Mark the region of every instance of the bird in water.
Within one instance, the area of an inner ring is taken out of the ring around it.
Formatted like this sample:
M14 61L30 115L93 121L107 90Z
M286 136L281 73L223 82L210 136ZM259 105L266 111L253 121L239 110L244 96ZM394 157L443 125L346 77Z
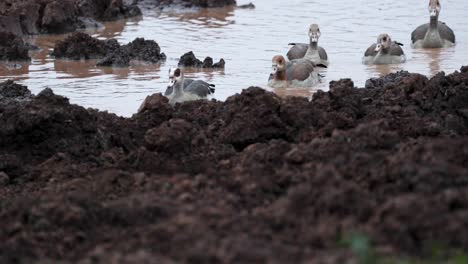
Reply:
M320 29L317 24L311 24L309 28L309 33L308 31L309 39L309 44L303 43L288 43L292 46L288 52L287 56L289 60L300 59L306 59L312 61L314 64L328 66L329 62L327 53L324 48L318 45L318 42L321 35Z
M388 34L384 33L379 35L376 43L372 44L366 51L363 58L363 64L392 64L403 63L406 61L406 57L402 48L403 44L392 40Z
M412 43L412 48L442 48L451 47L455 45L455 35L452 29L442 22L438 20L441 8L440 0L430 0L429 3L428 9L430 16L430 22L422 25L418 27L413 31L411 35Z
M283 88L291 86L294 87L311 87L319 82L321 77L318 73L316 69L315 64L308 60L302 59L288 61L281 55L277 55L272 58L272 72L269 78L268 85L273 88Z
M180 102L190 101L193 100L204 99L215 92L215 85L200 80L196 80L184 77L183 71L179 68L169 69L169 83L167 88L165 92L165 96L169 99L169 104L174 104Z

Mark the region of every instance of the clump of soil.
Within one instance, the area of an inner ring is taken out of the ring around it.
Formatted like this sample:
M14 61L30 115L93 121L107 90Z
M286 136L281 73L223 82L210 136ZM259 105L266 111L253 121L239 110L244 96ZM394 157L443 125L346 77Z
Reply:
M178 66L182 67L186 67L207 68L223 68L225 67L225 63L224 59L220 59L220 61L216 63L213 63L213 59L210 57L206 57L203 62L201 60L197 59L193 52L191 51L190 51L181 56L180 60L179 58Z
M0 60L13 60L17 61L24 60L29 60L31 59L28 54L28 47L21 38L12 33L8 32L4 32L0 31Z
M82 59L100 59L97 65L100 66L129 66L131 60L138 60L156 63L166 59L165 53L161 53L159 45L154 40L146 40L142 38L138 38L126 45L120 45L115 39L101 40L92 37L87 34L80 32L78 32L73 34L64 40L56 43L52 55L58 58L65 58L77 60Z
M356 88L350 79L331 82L329 92L318 91L311 100L296 97L282 98L256 87L251 87L223 102L199 100L171 106L161 94L150 95L138 112L129 119L70 104L66 98L56 95L48 88L34 97L22 86L10 82L0 83L0 222L0 263L108 263L111 258L114 263L341 263L353 260L352 252L338 246L338 241L356 231L369 237L378 252L398 256L423 256L430 253L433 242L451 249L468 250L468 125L468 66L450 75L440 73L430 79L418 74L402 72L369 82L369 88Z
M89 27L96 27L100 25L97 21L113 20L141 15L141 12L135 3L128 3L128 1L116 0L65 0L61 1L51 0L5 0L0 3L0 30L9 31L19 35L49 33L61 33L72 32L78 29L83 29Z

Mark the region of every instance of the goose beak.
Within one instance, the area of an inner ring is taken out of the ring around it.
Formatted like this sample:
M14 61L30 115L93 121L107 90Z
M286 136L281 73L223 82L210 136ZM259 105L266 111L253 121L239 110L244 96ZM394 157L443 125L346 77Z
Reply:
M430 9L430 16L432 17L436 17L437 15L437 10L435 9Z

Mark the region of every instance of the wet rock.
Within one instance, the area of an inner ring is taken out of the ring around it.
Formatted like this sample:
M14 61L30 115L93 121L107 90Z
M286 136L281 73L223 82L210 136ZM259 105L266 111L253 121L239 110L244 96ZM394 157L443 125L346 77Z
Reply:
M108 47L106 46L105 42L92 37L87 34L81 32L77 32L66 38L65 40L57 42L51 55L52 55L58 58L65 58L77 60L84 59L95 59L100 58L106 55L108 51Z
M196 58L193 52L191 51L190 51L181 56L179 60L178 66L182 67L186 67L207 68L223 68L225 67L225 63L224 59L220 59L220 61L214 64L213 63L213 59L210 57L206 57L204 61L203 62Z
M166 60L166 54L162 53L158 44L153 40L146 40L143 38L136 38L135 40L125 45L125 49L129 50L130 57L135 60L146 61L150 62L155 63Z
M255 9L255 5L251 2L250 3L241 5L238 5L237 8L242 9Z
M101 0L97 1L85 0L67 0L63 1L49 0L43 0L39 1L27 0L18 1L10 0L5 0L2 4L0 14L0 29L13 32L20 35L27 34L54 33L64 33L86 28L101 26L96 20L105 21L118 19L141 15L139 8L133 3L129 3L119 0Z
M65 58L78 60L81 59L100 59L97 64L99 66L111 66L124 67L129 66L131 60L140 60L155 63L166 59L165 54L160 52L160 47L154 40L146 40L142 38L138 38L126 45L119 45L116 39L102 40L94 38L84 33L79 32L74 34L62 41L57 43L52 54L58 58Z
M28 47L21 38L10 32L4 32L0 31L0 60L29 60L31 59L28 54Z
M112 51L106 54L104 58L98 61L96 65L99 66L109 66L122 67L126 67L130 65L130 62L131 58L129 53L128 50L119 48L117 49Z

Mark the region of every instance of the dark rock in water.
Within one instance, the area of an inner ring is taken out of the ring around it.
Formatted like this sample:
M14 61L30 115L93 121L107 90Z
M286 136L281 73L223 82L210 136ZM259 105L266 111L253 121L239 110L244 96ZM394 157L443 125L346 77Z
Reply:
M115 50L110 52L102 59L98 61L96 65L99 66L110 66L121 67L125 67L129 66L131 58L129 53L127 49L121 48Z
M0 83L0 98L8 97L9 98L19 98L19 97L23 98L30 97L32 93L28 90L26 86L21 85L17 84L11 80L7 80L7 81Z
M117 0L65 0L61 1L53 0L22 0L18 1L14 0L3 0L0 4L0 30L10 31L19 35L47 33L62 33L71 32L80 29L99 26L101 24L95 21L103 21L113 20L141 15L141 11L135 3L127 3L127 1Z
M29 60L31 59L28 54L28 47L21 38L10 32L0 32L0 60L15 60L19 61L24 60Z
M242 9L255 9L255 5L251 2L249 4L239 5L238 4L237 8Z
M214 64L213 63L213 59L210 57L206 57L204 61L203 62L196 58L193 52L191 51L190 51L181 56L180 60L179 61L178 66L182 67L186 67L207 68L224 68L225 64L225 63L224 59L220 59L220 61Z
M146 40L143 38L137 38L123 47L128 50L131 58L135 60L146 61L156 63L160 61L166 60L166 54L162 53L158 44L153 40Z
M0 94L7 90L8 97L0 97L0 239L0 263L110 263L179 263L361 263L350 248L337 247L337 243L348 236L353 239L358 229L362 234L358 236L372 242L372 248L385 259L407 259L432 257L434 240L449 249L468 251L468 67L451 74L439 73L430 79L419 74L397 73L374 82L367 88L356 88L349 78L332 82L329 92L317 91L311 99L299 97L282 97L257 87L251 87L224 101L192 101L171 106L162 94L149 95L138 112L129 119L75 105L48 89L25 100L17 100L28 93L24 87L10 82L0 84Z
M196 58L193 52L191 51L182 55L179 61L178 66L195 67L201 67L203 64L203 62Z
M220 61L216 63L215 62L212 66L212 68L225 68L225 63L224 59L220 59Z
M160 47L154 40L146 40L142 38L138 38L126 45L121 46L116 39L102 40L94 38L84 33L76 32L63 41L57 43L52 54L58 58L65 58L78 60L81 59L101 59L97 64L99 66L112 66L123 67L128 66L131 60L137 60L155 63L166 59L165 54L160 52Z
M110 45L106 45L106 42L101 40L96 39L85 33L77 32L66 38L65 40L57 42L51 55L55 56L57 58L66 58L75 60L86 59L96 59L104 57L107 53Z

